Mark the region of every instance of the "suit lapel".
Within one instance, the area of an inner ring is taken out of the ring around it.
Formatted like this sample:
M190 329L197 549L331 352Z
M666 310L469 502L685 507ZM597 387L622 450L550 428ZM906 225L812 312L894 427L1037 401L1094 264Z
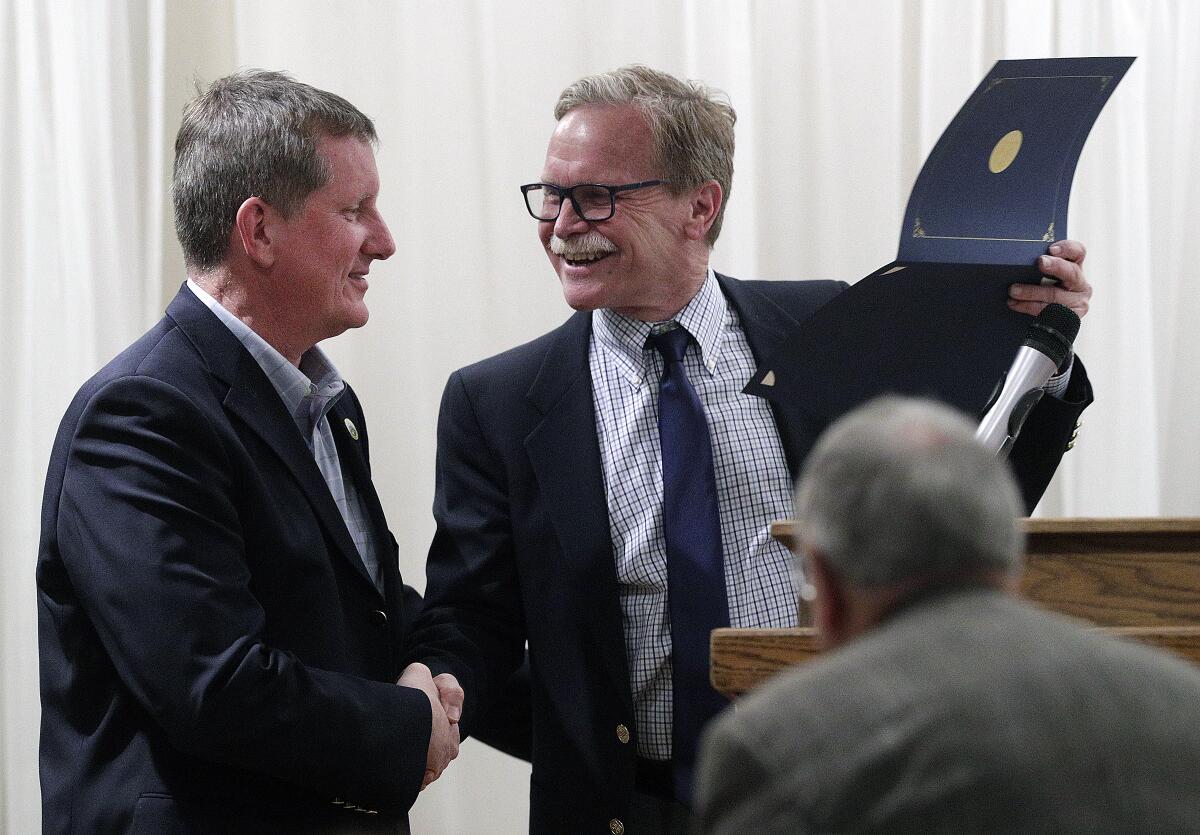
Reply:
M723 292L733 305L738 315L755 360L760 363L775 352L781 344L800 324L795 318L761 292L746 284L717 273L716 277Z
M531 403L544 417L524 443L566 562L576 571L608 674L619 684L628 706L632 707L616 571L611 541L588 358L591 324L591 314L577 313L559 330L527 395Z
M374 586L312 454L279 396L261 368L222 322L185 286L170 304L167 313L194 344L214 374L230 387L223 405L262 440L277 456L300 487L320 522L342 557L349 560L366 583Z
M399 587L399 571L392 549L392 539L378 495L374 487L368 464L366 427L360 411L355 406L352 393L348 386L347 391L329 412L329 420L341 464L347 471L368 511L372 527L371 534L376 544L382 573L386 598L399 604L402 599ZM347 420L352 421L357 437L351 436Z
M722 290L737 312L744 333L757 365L774 356L785 339L801 325L795 318L761 292L746 284L719 274L715 274ZM779 404L768 400L779 433L790 475L794 481L798 476L800 464L811 441L804 441L813 434Z

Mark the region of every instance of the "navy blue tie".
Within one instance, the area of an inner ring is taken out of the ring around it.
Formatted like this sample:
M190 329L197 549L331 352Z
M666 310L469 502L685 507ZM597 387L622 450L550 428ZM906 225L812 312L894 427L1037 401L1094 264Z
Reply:
M667 554L668 592L672 644L673 694L672 752L676 798L685 803L690 802L692 777L700 733L705 723L728 703L709 683L710 636L712 629L729 625L713 454L704 408L681 363L691 335L681 327L649 337L664 358L665 368L660 382L659 426L663 468L663 520Z

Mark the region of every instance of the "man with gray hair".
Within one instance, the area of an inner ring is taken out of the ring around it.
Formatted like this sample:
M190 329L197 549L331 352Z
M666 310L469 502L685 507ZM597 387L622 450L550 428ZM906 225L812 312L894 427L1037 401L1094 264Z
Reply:
M342 98L272 72L246 71L216 81L187 107L177 138L173 198L188 276L160 322L84 385L67 410L53 448L45 491L37 575L42 700L41 775L45 832L407 832L406 814L417 794L457 754L461 690L449 672L414 662L407 638L421 600L399 577L396 547L370 477L367 428L357 398L316 343L367 322L367 276L373 262L391 256L396 247L376 203L379 188L372 121Z
M435 509L437 532L428 558L427 622L448 654L469 662L458 673L471 701L487 702L529 645L533 714L531 825L532 831L669 831L686 825L696 745L702 726L725 702L708 684L708 636L715 626L780 627L796 624L796 597L787 550L769 536L769 522L789 515L792 478L813 440L808 427L792 426L764 400L741 393L759 362L845 285L834 281L744 282L718 274L708 264L732 188L735 112L722 93L647 67L633 66L582 78L561 92L540 180L521 186L522 198L569 306L578 311L563 326L527 344L453 373L446 388L440 414ZM1031 461L1031 494L1040 495L1064 450L1052 438L1069 432L1090 396L1086 376L1078 365L1063 380L1064 398L1047 397L1032 416L1013 456ZM1091 290L1082 273L1083 246L1066 240L1054 245L1041 268L1062 286L1013 289L1012 307L1034 314L1052 300L1084 310Z
M1200 832L1200 734L1194 716L1200 697L1200 669L1155 650L1109 638L1016 598L1022 553L1017 486L1006 466L974 440L972 423L942 404L886 397L872 402L834 423L807 459L795 500L799 549L815 591L815 626L828 654L770 682L712 724L704 740L698 787L698 814L705 832L1011 831L1016 832Z

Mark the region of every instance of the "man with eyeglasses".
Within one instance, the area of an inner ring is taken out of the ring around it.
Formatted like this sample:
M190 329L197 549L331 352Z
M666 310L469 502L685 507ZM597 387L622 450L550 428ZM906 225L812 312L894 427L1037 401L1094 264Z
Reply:
M792 480L811 441L781 421L766 401L741 393L760 359L846 284L831 281L743 282L715 273L708 263L731 187L735 112L722 97L704 86L637 65L581 79L562 92L540 182L520 188L574 316L552 333L451 375L441 406L435 503L437 530L429 557L425 638L468 662L456 671L468 697L464 728L519 661L528 640L533 713L531 831L682 831L687 825L695 749L701 728L724 704L708 683L708 635L715 626L786 627L796 623L796 590L787 549L769 537L769 522L789 515ZM1064 240L1039 265L1060 287L1016 287L1009 305L1029 314L1056 300L1084 313L1091 290L1082 272L1083 245ZM1060 398L1040 407L1021 440L1035 451L1039 427L1073 421L1091 397L1085 374L1077 363ZM1058 448L1038 469L1039 496L1064 450Z

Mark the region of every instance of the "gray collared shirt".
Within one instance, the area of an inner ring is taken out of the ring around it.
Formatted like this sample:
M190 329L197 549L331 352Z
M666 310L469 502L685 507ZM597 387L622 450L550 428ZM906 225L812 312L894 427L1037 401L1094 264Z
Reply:
M188 278L187 286L217 317L241 343L262 369L279 395L314 457L369 575L381 591L383 587L379 547L372 532L370 516L363 498L347 472L342 468L328 420L327 414L345 392L345 384L330 360L317 345L302 354L299 368L293 365L247 325L235 316L192 280Z

